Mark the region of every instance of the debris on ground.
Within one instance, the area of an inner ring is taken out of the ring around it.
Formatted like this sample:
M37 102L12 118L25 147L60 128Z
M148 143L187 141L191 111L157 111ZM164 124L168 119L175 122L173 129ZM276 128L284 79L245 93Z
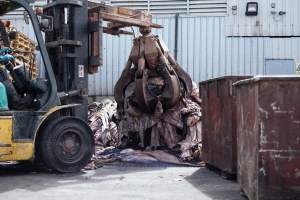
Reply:
M188 166L202 166L202 163L192 163L183 161L177 156L169 150L137 150L129 148L125 149L121 149L112 147L104 148L99 148L98 148L92 162L84 169L96 169L103 166L103 165L117 163L127 163L140 164L144 166L160 166L167 165Z

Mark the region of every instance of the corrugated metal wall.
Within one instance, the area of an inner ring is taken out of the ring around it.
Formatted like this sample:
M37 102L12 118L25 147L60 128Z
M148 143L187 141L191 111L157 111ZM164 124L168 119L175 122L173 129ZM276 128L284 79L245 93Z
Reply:
M221 76L228 75L264 74L265 59L294 59L297 66L300 62L300 38L293 37L289 38L248 37L225 37L225 16L179 16L179 23L178 54L178 61L182 66L192 77L195 82ZM114 86L120 75L128 57L131 47L133 38L129 36L110 36L105 35L103 42L103 52L104 64L97 75L90 76L89 85L89 95L112 95ZM154 22L161 24L166 28L160 30L156 30L155 33L160 35L167 44L171 51L174 53L175 41L175 16L166 16L154 16ZM15 18L14 22L18 29L30 35L33 35L32 29L22 22L22 16L10 16Z
M225 17L180 16L179 20L178 61L182 66L192 77L195 82L225 75L242 75L263 74L265 59L294 59L296 63L300 63L300 38L283 38L243 37L225 37ZM132 38L128 36L113 37L104 35L104 64L99 73L90 77L89 85L90 87L90 95L112 95L114 86L125 64L131 48ZM154 22L164 25L164 29L156 32L163 38L173 52L175 41L174 34L175 26L175 20L174 16L164 16L162 17L155 17Z

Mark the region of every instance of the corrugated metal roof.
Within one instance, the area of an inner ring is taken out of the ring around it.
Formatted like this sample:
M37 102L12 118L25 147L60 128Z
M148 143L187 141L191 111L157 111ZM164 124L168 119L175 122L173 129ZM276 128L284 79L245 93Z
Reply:
M205 16L212 15L216 16L221 15L225 15L227 11L227 7L226 0L134 0L130 1L126 0L111 0L107 1L113 5L128 7L143 10L149 11L154 14L173 14L175 13L188 14L207 15Z
M176 13L187 14L197 15L214 16L224 16L227 12L227 0L130 0L132 1L126 0L92 0L95 2L99 2L103 1L111 5L127 7L140 10L145 10L149 11L154 14L172 14ZM39 6L46 4L47 0L37 0L35 4Z

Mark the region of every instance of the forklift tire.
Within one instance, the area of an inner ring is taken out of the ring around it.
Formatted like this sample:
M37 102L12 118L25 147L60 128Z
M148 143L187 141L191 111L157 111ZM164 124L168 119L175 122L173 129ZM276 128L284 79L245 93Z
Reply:
M89 127L85 122L79 119L72 117L61 117L57 119L48 123L45 128L41 133L41 136L39 142L39 153L42 160L46 167L52 170L62 173L71 173L78 172L88 164L94 152L94 140L91 129Z

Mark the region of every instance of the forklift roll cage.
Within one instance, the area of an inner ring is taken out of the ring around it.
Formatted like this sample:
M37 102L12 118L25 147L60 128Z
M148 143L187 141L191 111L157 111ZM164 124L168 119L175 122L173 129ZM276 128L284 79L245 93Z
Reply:
M60 101L58 96L57 93L57 85L52 66L44 40L42 34L39 21L34 11L30 5L30 3L31 3L35 2L31 0L14 0L8 1L4 0L0 0L0 2L6 3L10 5L14 4L16 5L12 7L14 9L10 9L8 8L12 8L10 6L6 7L7 9L8 10L1 10L1 15L12 11L22 7L23 8L27 11L29 17L30 17L32 25L36 38L42 58L43 61L45 66L46 72L46 78L47 76L49 82L48 89L49 92L47 92L48 98L38 111L48 111L49 109L54 107L60 105Z

